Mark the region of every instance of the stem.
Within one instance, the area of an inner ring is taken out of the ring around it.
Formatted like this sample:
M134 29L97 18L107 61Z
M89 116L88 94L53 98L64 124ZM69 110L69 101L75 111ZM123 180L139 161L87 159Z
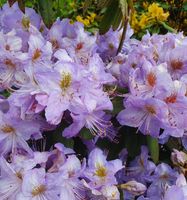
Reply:
M124 25L122 35L118 49L116 55L118 55L118 53L122 50L123 44L125 40L127 28L128 22L128 18L126 18L124 22Z

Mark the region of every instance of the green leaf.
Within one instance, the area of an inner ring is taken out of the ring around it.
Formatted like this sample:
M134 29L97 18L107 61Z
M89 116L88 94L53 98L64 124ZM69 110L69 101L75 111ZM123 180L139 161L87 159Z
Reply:
M147 136L147 143L151 156L152 160L156 163L158 163L159 159L159 146L158 141L157 139L150 136Z
M53 142L54 144L59 142L60 143L65 144L63 145L69 148L73 148L74 147L74 143L73 139L66 138L61 135L61 134L56 133L54 134L53 135Z
M133 13L134 10L134 5L133 0L127 0L128 6Z
M116 15L114 15L112 26L113 30L117 30L117 29L119 26L121 22L123 15L121 10L119 6L117 12L116 10Z
M124 109L123 104L123 98L119 97L117 97L112 100L113 105L113 109L112 114L116 115L117 114L123 109Z
M81 138L88 140L90 140L94 138L94 137L90 132L88 129L84 128L79 132L81 133L79 133Z
M164 28L170 32L175 33L177 33L177 31L168 25L164 22L159 22Z
M98 0L97 7L99 8L103 8L108 6L113 0Z
M113 24L114 23L114 19L117 14L119 14L116 12L119 12L119 4L118 0L113 0L109 5L107 8L107 9L104 15L100 24L99 30L100 34L103 34L107 32Z
M182 7L184 11L187 11L187 3L186 1L183 5L183 7Z
M53 5L52 0L38 0L39 6L39 10L45 24L48 28L50 28L54 21L55 15L54 16Z
M128 15L128 5L127 0L119 0L121 10L124 18L126 18Z
M92 0L85 0L83 8L84 15L85 13L92 4Z

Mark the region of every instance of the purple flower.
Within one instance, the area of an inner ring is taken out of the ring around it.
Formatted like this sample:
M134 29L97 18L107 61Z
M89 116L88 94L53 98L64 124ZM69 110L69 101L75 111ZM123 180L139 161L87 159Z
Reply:
M0 53L1 51L0 58L0 66L1 64L0 71L0 88L9 88L13 85L17 85L19 81L18 79L19 75L23 69L27 58L27 54L22 52L21 53L22 44L22 40L21 38L16 36L16 33L13 29L13 31L6 33L8 34L3 34L3 32L0 32L0 44L1 42L0 49Z
M148 189L147 192L148 196L158 196L158 198L162 198L163 194L165 190L168 186L169 185L173 185L177 179L178 173L174 170L168 165L164 163L162 163L157 166L154 173L151 178L152 182L152 183Z
M172 83L172 80L168 72L167 71L167 66L166 64L162 64L158 66L154 66L149 62L145 61L141 68L137 68L134 70L129 74L129 85L130 93L135 96L147 97L151 97L155 96L159 93L165 92Z
M112 126L112 123L107 119L105 119L105 112L102 110L112 110L112 104L108 97L101 91L98 90L94 92L96 93L91 94L87 94L83 97L82 101L79 99L72 104L71 111L71 116L73 120L73 122L69 127L64 130L63 135L66 137L71 137L77 134L84 126L90 130L90 131L93 135L97 135L103 137L107 136L112 139L115 137L115 132ZM95 98L99 95L100 95L100 99Z
M22 188L22 192L18 195L17 199L20 200L39 200L50 199L59 200L59 194L58 187L55 187L55 185L51 185L52 183L49 179L50 179L47 175L45 171L45 169L41 168L37 169L33 169L28 171L24 174Z
M176 183L177 184L170 187L166 190L166 192L164 196L164 200L171 200L169 199L178 200L187 200L187 185L186 180L183 174L182 174L178 176Z
M80 64L87 64L90 56L91 56L95 53L96 49L96 37L89 34L90 33L85 32L83 27L79 25L76 30L76 37L74 38L63 37L62 41L63 47L74 60L76 62Z
M30 59L35 66L36 63L36 67L40 62L40 65L43 64L47 66L48 62L49 64L52 56L52 44L48 41L45 40L40 32L33 26L31 26L29 30L30 30L30 34L28 42L29 46L28 53Z
M165 60L167 61L168 66L168 70L169 70L171 74L174 79L180 79L180 78L182 75L187 73L187 62L185 48L187 47L182 45L168 51L165 56Z
M88 163L88 168L84 171L84 175L89 181L88 186L94 190L94 189L98 189L102 186L111 185L117 184L115 176L116 172L123 168L122 163L119 159L117 159L112 161L108 161L107 162L106 157L101 150L96 148L97 149L91 150L93 151L89 154Z
M60 198L62 200L68 200L70 199L75 200L81 198L83 199L85 195L85 188L81 180L79 180L79 177L81 177L85 169L86 165L85 161L83 161L82 166L79 160L75 155L70 155L72 156L69 156L64 164L60 169L60 174L62 175L59 175L60 179L59 182L61 187Z
M41 126L39 122L34 121L30 120L22 120L18 117L15 117L12 113L8 112L9 113L4 114L0 112L0 142L1 146L0 151L1 155L3 155L12 152L16 152L18 148L20 148L31 154L32 154L32 151L28 145L26 141L30 139L32 135L37 134L41 134L40 130Z
M154 171L156 166L155 165L152 161L148 160L149 159L148 150L146 146L142 146L141 149L141 154L138 156L132 161L130 163L128 167L126 167L126 175L125 173L124 179L127 181L129 181L133 179L142 183L145 184L148 182L150 182L150 177L151 175Z
M23 48L25 51L28 47L27 43L29 35L29 29L30 25L32 25L36 27L38 30L41 26L41 17L31 8L25 8L25 13L24 13L20 10L17 2L10 7L8 3L3 6L1 13L0 19L1 23L0 24L3 29L6 33L14 29L16 30L16 34L22 38L23 40Z
M187 97L185 96L186 90L186 89L185 85L181 82L176 80L170 86L166 92L159 95L159 98L163 100L167 105L169 113L168 114L168 120L169 124L166 124L164 128L163 136L172 135L170 136L177 137L182 137L184 133L184 131L187 127L186 126L186 118L187 114L186 110L187 106Z
M0 192L1 198L2 200L13 199L17 198L17 195L21 192L22 180L22 174L20 171L16 170L7 162L6 161L2 156L0 159L0 168L1 172L0 183Z
M125 105L126 109L121 111L118 115L117 118L120 123L120 124L138 128L143 134L147 135L151 135L155 137L159 137L160 128L162 128L165 124L169 123L167 121L168 111L166 103L160 100L153 98L149 98L145 99L131 96L125 103Z

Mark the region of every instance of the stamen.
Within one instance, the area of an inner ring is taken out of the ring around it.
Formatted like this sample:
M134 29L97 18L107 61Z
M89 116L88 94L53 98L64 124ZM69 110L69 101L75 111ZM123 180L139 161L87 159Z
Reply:
M111 121L107 121L97 117L98 116L91 115L93 116L89 116L87 120L88 127L90 131L92 134L92 135L96 136L96 135L103 138L103 137L107 137L112 141L116 143L119 142L115 139L116 135L116 132Z
M32 57L32 61L34 61L40 58L41 56L41 50L37 49L36 49Z
M156 82L156 77L154 73L152 72L151 72L147 75L147 79L148 83L151 87L155 86Z
M25 16L23 17L21 22L24 29L28 30L30 26L30 21L29 17Z
M106 177L107 173L107 171L105 167L103 166L98 165L98 166L95 172L95 175L101 178L102 178Z
M47 190L46 189L45 185L41 185L37 187L34 187L33 191L32 189L32 196L34 197L43 193Z
M113 50L114 49L114 45L111 43L110 42L108 46L109 48L109 49Z
M54 40L51 40L52 46L54 49L59 49L60 47L60 46L57 40L56 39L52 39Z
M7 44L6 44L5 48L8 52L10 50L10 46Z
M155 108L151 105L146 105L145 107L148 112L153 115L156 114Z
M173 94L171 95L165 99L165 102L168 103L175 103L177 100L177 95L175 94Z
M3 125L5 126L2 126L1 131L5 133L14 133L15 131L15 129L11 126L7 125Z
M23 178L23 177L21 173L22 172L17 172L16 175L21 181Z
M181 70L183 67L183 62L179 60L172 60L171 62L171 66L173 70Z
M76 47L76 51L78 51L82 49L83 48L83 44L85 44L81 42L79 43L78 43Z
M72 82L72 78L70 73L63 72L62 76L62 80L60 82L60 86L62 90L65 90L70 87L70 86Z
M16 67L15 63L11 62L13 61L9 59L5 59L4 62L4 64L11 68L15 68Z

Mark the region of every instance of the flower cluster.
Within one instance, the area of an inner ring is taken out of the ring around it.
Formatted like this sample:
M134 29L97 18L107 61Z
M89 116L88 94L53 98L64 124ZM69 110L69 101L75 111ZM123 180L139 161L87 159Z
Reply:
M76 157L75 153L72 149L66 148L61 144L57 143L54 150L49 152L34 152L34 156L30 157L25 154L18 152L15 154L11 154L8 163L2 156L0 160L1 175L0 182L0 191L1 199L4 200L10 199L11 200L48 200L60 200L93 199L96 197L110 199L119 199L119 191L115 185L117 182L114 174L123 167L122 162L118 159L111 161L107 161L106 157L100 149L95 149L90 153L87 164L85 160L81 161Z
M105 91L104 85L112 83L116 81L113 76L105 71L105 65L98 53L99 46L97 44L98 39L96 35L92 35L84 31L83 25L80 23L71 24L68 20L57 20L49 30L43 25L39 16L30 9L26 9L25 15L21 12L16 3L10 8L6 4L0 13L2 30L0 34L1 48L0 46L1 56L0 60L1 64L0 84L1 90L8 90L13 91L8 99L9 103L20 110L20 118L23 120L29 116L37 115L45 111L46 121L52 125L58 125L63 120L69 121L70 126L65 129L63 133L64 137L71 137L77 135L84 126L88 128L95 135L105 137L109 131L109 138L114 136L111 122L106 119L104 111L114 109L108 94ZM10 24L9 19L11 18L15 19Z
M61 125L64 126L63 137L75 137L80 131L84 127L88 128L93 135L103 137L115 138L115 132L109 117L105 112L114 109L105 85L109 85L117 81L110 73L105 70L106 65L102 59L101 52L108 51L105 54L107 58L114 54L114 50L117 49L120 37L116 38L117 43L113 43L112 53L104 46L111 46L105 38L98 35L92 35L84 30L83 24L76 22L72 24L69 19L57 20L50 29L47 29L43 23L41 17L32 9L26 8L24 14L19 8L17 2L11 7L6 3L0 12L0 90L2 95L0 100L0 195L2 200L26 200L61 199L65 200L76 199L82 200L99 198L104 199L119 199L120 195L117 186L118 183L115 177L116 172L123 168L122 161L118 159L107 162L107 156L99 149L95 147L91 149L87 162L85 158L80 161L73 150L66 148L61 144L57 143L54 150L49 151L45 151L45 144L42 152L38 152L38 141L45 141L42 134L47 131L55 131L56 127ZM100 48L99 41L103 42L103 48ZM8 98L5 97L7 93Z
M186 135L187 121L187 101L186 90L187 86L186 75L187 60L186 55L187 39L182 33L176 34L171 34L169 33L165 35L156 35L151 36L148 34L143 37L142 41L138 41L134 39L131 40L129 47L125 47L127 53L125 58L123 54L123 64L119 66L119 74L118 72L119 84L123 87L128 87L129 92L125 97L124 102L125 110L123 110L119 113L117 118L121 124L133 127L137 127L139 131L146 135L150 135L159 139L164 143L171 136L185 139Z
M156 164L151 160L147 147L142 145L140 155L132 158L128 154L126 149L122 150L117 159L113 160L107 150L102 151L97 143L107 136L113 142L119 125L115 119L116 115L120 124L136 128L143 134L158 138L163 145L170 137L182 138L183 144L187 148L187 94L187 61L186 54L187 40L182 33L151 36L147 33L141 41L130 39L134 31L128 26L124 45L121 52L116 55L121 37L121 31L114 31L110 29L105 35L93 34L85 31L83 24L79 22L72 23L69 19L57 19L50 29L46 27L41 18L32 8L26 8L24 14L19 8L17 2L11 7L6 3L0 11L0 148L0 200L7 200L104 200L119 200L123 195L124 200L136 199L141 200L170 200L187 200L187 184L184 176L187 164L187 154L174 148L171 158L173 167L165 163ZM76 150L66 147L62 143L50 144L45 145L45 138L61 130L63 138L72 138L79 141L85 149L85 156L77 154ZM112 111L115 98L124 97L124 103L125 109L114 115ZM85 141L79 133L86 128L92 133L94 139ZM129 92L121 94L118 89ZM42 148L38 148L40 141Z
M148 151L146 147L142 146L141 150L141 154L134 159L134 160L130 162L128 167L126 167L124 171L121 175L125 181L133 180L138 181L139 184L134 187L140 189L134 193L140 192L139 194L146 191L145 195L139 197L138 200L159 200L157 199L167 200L171 199L178 200L178 199L182 200L186 200L187 196L187 183L185 177L183 173L179 173L176 168L172 169L168 164L162 163L156 166L153 162L149 160ZM183 157L183 158L187 156L181 152L174 150L171 159L174 160L174 158L177 160ZM130 195L127 190L125 194L127 199L132 199L133 194L132 189ZM187 159L183 159L183 163L186 163Z

